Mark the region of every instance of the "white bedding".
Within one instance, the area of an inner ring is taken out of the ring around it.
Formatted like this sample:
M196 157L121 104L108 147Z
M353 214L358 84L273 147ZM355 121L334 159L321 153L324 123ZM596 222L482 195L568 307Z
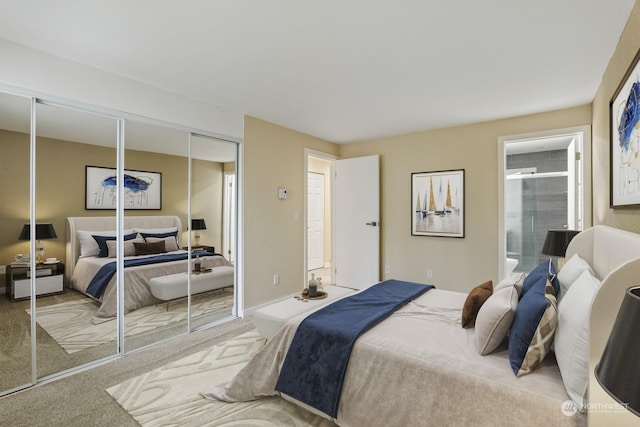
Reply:
M125 314L138 308L155 304L159 301L150 292L149 279L187 271L188 260L181 260L154 264L128 267L124 269L124 310ZM95 257L83 257L77 261L71 277L71 287L85 293L95 273L104 265L110 262L115 262L115 258ZM100 323L116 317L117 298L116 275L113 276L100 299L101 305L92 323ZM227 266L231 265L222 255L200 257L202 268L213 268L219 266ZM138 258L144 258L149 256L139 256L135 257L125 257L125 259ZM167 254L178 253L187 251L174 251Z
M562 413L562 404L570 399L565 390L555 359L550 354L533 374L517 378L511 369L505 342L494 352L486 356L480 355L476 347L474 329L463 329L460 322L461 309L467 294L434 289L419 297L361 336L354 346L345 379L338 415L336 422L344 427L374 426L463 425L483 426L542 425L567 426L586 425L586 416L582 414L567 416ZM274 389L283 360L298 324L307 314L293 319L285 325L231 382L213 387L203 392L203 396L230 402L252 400L260 397L278 394Z

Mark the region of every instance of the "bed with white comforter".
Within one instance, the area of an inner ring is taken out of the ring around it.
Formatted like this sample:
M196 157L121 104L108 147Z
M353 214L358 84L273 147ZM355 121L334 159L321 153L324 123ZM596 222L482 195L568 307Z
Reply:
M561 404L570 399L566 392L554 358L545 359L534 374L516 378L510 367L505 343L490 355L483 356L478 353L473 329L463 329L460 324L461 310L467 294L437 289L432 289L408 304L362 335L353 348L346 375L336 422L341 426L431 426L452 425L495 426L532 425L574 426L586 424L584 415L564 416ZM219 385L205 391L205 397L232 402L253 400L260 397L276 395L275 386L288 347L304 314L288 322L230 383ZM303 404L295 402L314 412L319 412Z
M509 355L509 335L493 350L481 354L476 328L461 328L461 316L468 294L433 289L418 297L361 335L354 344L347 368L335 422L344 427L375 426L587 426L589 370L589 339L590 309L601 288L620 289L635 284L640 270L640 235L604 226L596 226L577 235L567 249L568 262L558 274L561 290L548 306L559 313L554 338L554 348L532 372L516 377ZM254 358L228 383L215 385L202 392L203 397L231 402L247 401L280 394L275 390L283 363L300 323L309 314L305 313L288 321ZM325 414L285 394L281 396L315 413L331 418ZM611 307L613 318L619 305Z

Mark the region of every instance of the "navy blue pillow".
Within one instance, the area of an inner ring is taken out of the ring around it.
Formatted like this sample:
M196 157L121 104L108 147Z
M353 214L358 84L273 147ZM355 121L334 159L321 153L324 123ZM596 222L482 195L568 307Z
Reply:
M546 283L546 278L549 278L553 287L555 295L557 296L560 290L560 285L557 276L556 269L551 259L548 260L541 263L528 274L523 283L523 287L521 297L522 298L535 283L539 283L540 279L544 281L542 288L544 294L544 286Z
M108 247L106 242L110 240L116 240L116 236L109 236L91 235L96 241L99 247L99 252L98 257L108 257ZM136 238L138 233L132 233L124 236L124 240L131 240Z
M555 268L550 260L542 263L533 270L524 281L522 294L517 306L509 334L509 340L508 345L510 364L515 374L519 376L529 372L536 366L523 366L527 352L545 312L549 308L550 300L545 296L547 279L551 282L555 295L557 290L553 283L559 284L555 275ZM551 276L548 275L551 268Z

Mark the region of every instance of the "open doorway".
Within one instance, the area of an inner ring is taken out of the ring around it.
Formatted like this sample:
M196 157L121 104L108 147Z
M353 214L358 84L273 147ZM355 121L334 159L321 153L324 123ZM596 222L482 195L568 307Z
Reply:
M306 284L312 279L319 279L322 284L333 284L332 263L332 202L332 174L334 158L323 154L309 151L306 155L306 222L306 263L307 267L306 276Z
M502 193L503 207L502 230L504 238L501 257L503 261L505 276L511 272L528 272L546 258L541 251L548 229L558 229L583 230L583 156L585 133L581 130L568 132L560 132L552 134L532 135L522 138L505 138L502 142L501 158L503 169Z

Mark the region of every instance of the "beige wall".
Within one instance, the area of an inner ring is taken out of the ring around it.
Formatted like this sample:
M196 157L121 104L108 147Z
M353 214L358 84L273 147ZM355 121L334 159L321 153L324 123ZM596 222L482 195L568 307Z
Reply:
M200 232L200 244L211 246L215 246L216 252L222 253L223 221L224 175L225 164L194 159L192 163L192 196L191 200L192 206L192 218L204 218L207 229ZM181 218L183 222L183 227L186 231L188 225L186 221L187 216L186 203L182 206L185 210L181 214ZM182 243L186 245L187 241L185 237Z
M304 237L305 227L303 223L305 182L304 169L304 149L308 148L334 155L338 155L338 146L334 144L251 117L245 117L243 157L244 253L244 308L251 308L279 297L283 297L302 290L305 281L304 264ZM278 187L286 187L289 195L285 201L277 198ZM280 285L273 286L273 274L280 274Z
M570 109L466 126L419 133L338 146L249 116L245 121L244 162L244 212L245 308L251 308L275 299L299 291L303 283L304 225L301 221L304 213L304 147L345 158L377 154L381 155L381 266L389 265L391 273L386 276L425 283L427 269L433 270L433 283L444 289L465 291L487 279L498 280L498 169L497 140L502 136L544 131L591 124L591 106ZM464 239L410 236L410 184L411 172L465 168L466 189L466 222ZM277 200L277 189L280 185L289 189L288 200ZM272 285L274 274L280 274L280 286ZM301 220L294 219L297 211Z
M39 138L37 143L36 192L36 215L39 221L52 222L59 238L45 242L46 255L64 260L65 255L64 244L67 216L101 216L112 215L113 211L85 210L85 165L114 167L116 162L115 149L44 138ZM29 219L29 141L27 135L0 130L0 150L3 154L0 160L0 195L5 202L0 205L0 216L2 223L0 230L0 264L6 264L12 261L16 253L27 253L29 249L28 242L17 241L22 226ZM126 211L126 215L178 215L183 223L183 228L187 229L187 158L147 152L127 150L125 154L125 164L128 169L148 170L162 173L163 185L162 211ZM193 169L194 181L194 193L192 199L192 214L206 218L207 230L202 233L201 242L221 247L222 163L194 161Z
M590 124L591 115L590 105L576 108L484 123L412 134L340 146L340 157L345 158L377 154L381 155L381 267L389 266L390 274L382 274L383 278L394 278L411 281L435 283L439 288L461 291L467 291L485 280L498 280L498 137L551 130ZM446 170L465 169L465 238L420 237L411 235L411 172ZM433 279L427 280L427 269L433 270Z
M593 102L593 193L594 215L594 224L604 224L631 231L640 232L640 210L636 208L610 208L610 132L609 103L614 93L624 77L634 57L640 49L640 4L636 3L622 35L616 50L609 63Z
M636 208L610 209L610 128L609 103L619 85L640 48L640 4L636 2L621 38L606 70L593 102L593 117L592 121L593 139L593 210L594 224L604 224L638 233L640 229L640 209ZM590 338L596 347L591 347L589 370L590 379L589 390L589 400L595 406L589 413L589 426L640 426L640 419L626 410L608 411L606 406L599 409L597 405L613 405L614 401L599 385L593 373L602 351L601 345L608 339L608 335ZM611 300L621 301L622 295L613 296L610 289L603 288L597 296L593 306L590 322L613 324L618 308L602 302Z

